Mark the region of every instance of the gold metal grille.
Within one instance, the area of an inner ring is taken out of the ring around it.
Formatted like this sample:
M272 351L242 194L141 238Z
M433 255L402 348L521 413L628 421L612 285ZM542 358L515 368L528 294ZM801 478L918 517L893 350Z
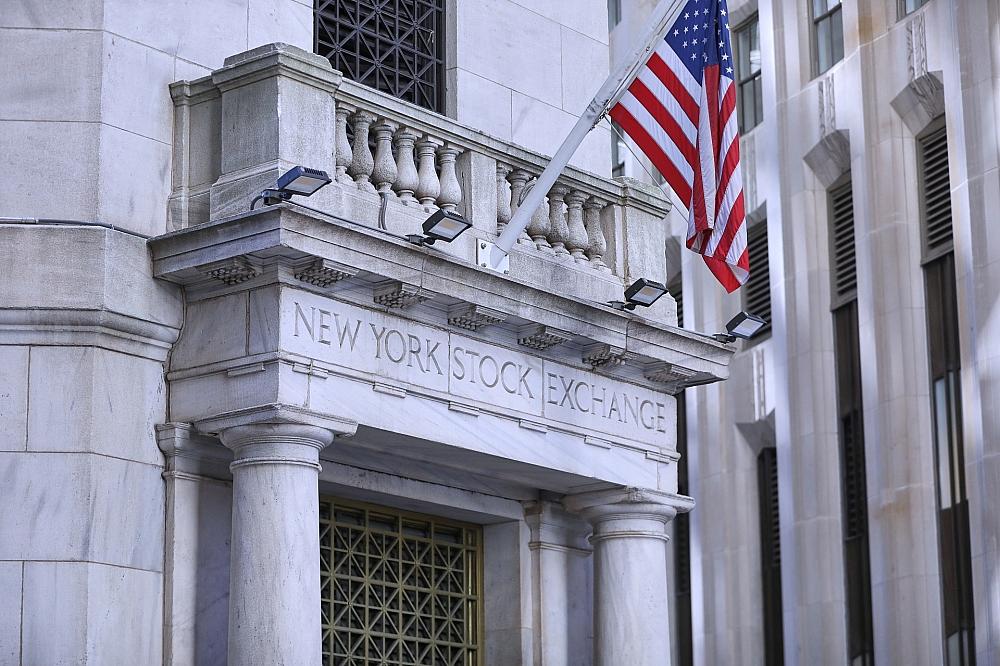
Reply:
M476 666L480 665L482 528L421 515L322 497L320 504L320 539L323 652L324 664L331 666L400 666L407 665Z

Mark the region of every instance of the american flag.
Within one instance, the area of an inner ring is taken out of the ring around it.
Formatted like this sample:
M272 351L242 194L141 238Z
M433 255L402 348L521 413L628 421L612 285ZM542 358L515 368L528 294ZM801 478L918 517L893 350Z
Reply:
M631 137L661 173L689 212L687 247L703 255L707 266L730 293L747 281L749 270L736 107L736 87L726 0L689 0L645 64L610 112L612 119Z

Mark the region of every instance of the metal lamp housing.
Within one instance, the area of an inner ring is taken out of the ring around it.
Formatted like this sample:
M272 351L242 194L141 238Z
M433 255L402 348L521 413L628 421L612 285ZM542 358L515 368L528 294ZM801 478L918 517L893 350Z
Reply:
M438 240L450 242L472 226L468 221L456 213L439 209L422 224L422 231L428 239L428 243Z
M655 281L641 278L637 280L625 290L624 297L629 304L649 307L667 292L666 286Z
M743 339L750 339L768 323L762 317L746 312L740 312L727 323L726 328L729 335Z
M313 169L302 166L295 166L277 179L276 189L297 195L310 196L324 186L330 183L331 179L325 171Z

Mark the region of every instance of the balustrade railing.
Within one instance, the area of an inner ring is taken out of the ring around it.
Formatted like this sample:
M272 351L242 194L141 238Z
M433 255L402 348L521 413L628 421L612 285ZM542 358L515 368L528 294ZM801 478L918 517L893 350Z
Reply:
M284 46L272 50L286 69L311 67L309 74L319 80L314 93L327 96L331 126L323 135L329 143L329 164L336 186L352 197L380 202L381 198L420 215L438 208L461 211L483 235L500 234L547 163L547 157L481 133L457 122L349 80L340 80L336 73L316 75L321 66L307 59L315 57ZM545 202L533 213L525 233L518 240L517 251L540 254L578 269L624 276L624 253L628 251L625 235L626 218L648 220L650 224L660 223L668 208L667 200L658 192L568 167L547 194ZM184 226L235 212L221 198L244 194L227 188L254 168L245 166L226 172L225 163L246 164L250 159L217 158L214 163L222 165L213 184L192 182L190 175L199 170L191 152L199 148L189 139L174 150L183 157L179 168L175 165L175 187L171 206L181 212L174 227ZM228 74L172 86L179 113L187 107L188 117L180 116L177 127L195 135L195 117L213 117L212 113L196 115L192 108L201 103L222 105L221 96L236 88L239 74ZM194 202L211 189L211 206ZM310 78L295 72L297 84ZM250 69L248 57L236 65ZM222 152L226 151L226 140L220 141ZM365 224L376 220L358 219Z

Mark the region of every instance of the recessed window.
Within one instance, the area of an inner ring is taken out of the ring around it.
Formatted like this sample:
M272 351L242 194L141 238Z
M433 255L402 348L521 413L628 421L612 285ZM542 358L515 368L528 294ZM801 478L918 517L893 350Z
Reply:
M344 502L338 499L320 498L320 557L323 663L329 665L379 666L389 664L479 664L481 659L482 613L482 529L476 526L381 507Z
M625 157L627 149L623 138L624 134L620 126L616 123L612 122L612 134L611 138L612 142L611 148L612 150L612 177L618 177L625 176Z
M813 27L813 43L815 70L815 74L822 74L835 64L843 59L844 53L842 13L841 0L811 0Z
M766 333L770 332L771 310L771 292L770 287L767 230L766 220L762 220L751 225L748 231L748 239L747 244L750 266L750 276L743 288L743 310L762 317L767 323L754 340L760 340L767 337Z
M762 449L757 459L758 475L758 505L761 542L762 603L763 615L765 664L779 666L784 663L783 642L780 525L778 471L776 449L772 446Z
M343 73L345 77L436 112L444 113L444 50L445 0L314 0L314 51L330 60L333 67Z
M899 0L899 8L900 16L905 16L915 11L929 2L929 0Z
M756 15L736 29L736 35L734 56L737 62L738 100L738 114L741 132L746 132L758 125L763 119L763 110L761 64L758 17Z

